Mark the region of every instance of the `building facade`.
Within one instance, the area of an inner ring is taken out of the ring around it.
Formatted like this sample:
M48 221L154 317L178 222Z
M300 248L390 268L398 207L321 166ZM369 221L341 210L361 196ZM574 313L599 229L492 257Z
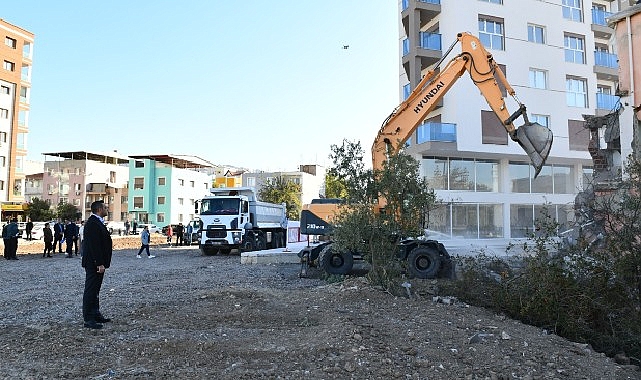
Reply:
M24 217L24 201L25 175L23 171L23 165L27 150L27 137L29 130L29 115L34 37L33 33L0 19L0 28L3 38L3 42L0 46L0 54L3 66L0 70L0 202L2 210L2 220L12 217L17 217L21 221Z
M109 221L124 221L127 216L128 199L129 159L116 153L103 153L80 151L74 152L45 153L44 172L42 182L42 198L54 208L60 203L69 203L77 207L80 211L80 220L86 220L91 214L90 206L93 201L102 200L109 205L109 214L104 218Z
M194 156L170 155L139 155L130 156L131 160L129 168L129 219L138 223L152 223L161 227L169 224L188 223L195 218L195 201L209 194L213 183L213 175L208 173L213 167L211 163Z
M278 177L291 181L301 186L301 190L300 197L302 204L306 204L311 203L311 200L319 197L324 194L325 173L326 171L324 167L317 165L300 165L299 171L283 172L248 172L242 174L242 178L243 186L253 188L257 194L266 183Z
M408 152L420 159L421 171L444 205L430 215L429 228L451 236L476 239L524 237L534 230L537 218L546 208L561 225L573 221L575 195L590 181L593 170L588 150L589 132L585 127L585 115L604 115L615 111L620 104L615 93L617 81L617 58L609 43L613 30L606 24L606 17L620 8L620 2L606 0L545 2L533 0L465 0L463 7L461 1L445 0L400 0L399 4L400 98L405 99L429 69L433 69L459 33L468 31L477 36L499 64L521 101L527 105L529 119L550 128L554 135L554 143L546 164L536 179L528 158L517 143L511 141L473 82L464 74L408 140ZM507 105L510 113L517 110L519 104L508 96ZM444 63L458 54L456 45Z

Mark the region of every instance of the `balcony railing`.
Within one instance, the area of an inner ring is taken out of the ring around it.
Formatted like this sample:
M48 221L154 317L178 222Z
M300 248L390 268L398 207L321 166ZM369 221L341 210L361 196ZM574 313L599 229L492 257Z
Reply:
M597 9L592 9L592 23L598 25L607 26L606 18L611 16L613 14L612 13Z
M619 101L619 97L614 95L607 94L601 93L597 93L597 109L606 110L613 110L616 108L617 104Z
M595 65L607 67L612 68L618 68L618 58L616 54L606 53L608 52L595 51Z
M440 0L417 0L418 2L434 4L439 4L441 3ZM409 6L409 0L402 0L402 11L406 10Z
M420 47L425 49L441 51L442 50L441 45L441 35L437 33L421 32L420 35Z
M456 124L450 123L427 122L418 127L417 132L417 144L433 141L448 142L456 142Z

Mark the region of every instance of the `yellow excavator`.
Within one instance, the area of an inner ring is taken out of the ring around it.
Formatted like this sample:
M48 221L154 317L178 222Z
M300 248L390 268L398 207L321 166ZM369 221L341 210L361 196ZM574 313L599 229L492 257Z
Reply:
M383 123L372 146L372 161L374 170L381 170L386 159L398 151L459 78L467 71L474 84L478 87L491 109L498 117L511 139L519 144L529 157L537 176L549 155L554 135L548 128L535 123L529 123L525 105L519 101L513 88L507 81L503 72L476 36L468 33L459 33L456 39L433 69L428 72L405 101L398 106ZM444 246L436 240L406 239L399 244L399 258L408 260L408 268L411 274L419 278L451 277L454 273L450 258ZM304 206L301 215L301 234L330 236L332 232L332 220L340 204L340 200L332 199L320 199ZM327 241L315 247L305 249L298 254L309 263L318 260L320 268L331 274L346 274L352 270L354 258L352 253L333 251L331 241ZM507 93L518 103L519 108L510 115L497 80L503 85ZM457 43L461 44L461 52L449 61L446 66L439 70L441 65ZM521 116L526 124L517 129L513 124ZM385 208L385 198L379 197L378 210Z

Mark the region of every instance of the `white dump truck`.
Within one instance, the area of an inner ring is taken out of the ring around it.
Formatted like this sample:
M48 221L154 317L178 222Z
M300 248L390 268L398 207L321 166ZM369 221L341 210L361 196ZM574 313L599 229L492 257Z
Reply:
M258 201L254 189L247 187L235 187L231 188L210 188L211 195L196 202L196 210L199 215L201 227L198 237L200 251L205 255L228 254L233 250L250 251L285 247L287 239L287 221L285 204L275 204Z

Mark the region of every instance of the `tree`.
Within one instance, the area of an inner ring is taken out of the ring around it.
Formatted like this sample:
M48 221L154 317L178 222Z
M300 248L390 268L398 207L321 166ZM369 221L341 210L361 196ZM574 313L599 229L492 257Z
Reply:
M396 259L397 245L401 238L423 235L427 212L436 206L436 198L433 191L419 173L419 164L414 158L402 152L397 153L384 162L381 170L366 170L363 161L364 153L359 143L354 143L344 140L341 147L333 145L331 157L334 165L329 171L345 184L347 193L346 206L342 208L335 221L334 238L336 249L343 251L359 252L372 265L368 275L371 281L388 289L398 285L396 280L400 277L400 262ZM386 202L386 212L377 212L378 197L383 197Z
M74 221L79 219L82 215L77 207L71 204L67 203L59 203L57 207L57 215L59 219L66 220L70 220Z
M54 218L55 214L47 202L38 198L33 198L28 208L27 212L27 216L33 221L48 221Z
M289 220L299 220L302 206L301 203L301 186L288 179L278 176L268 181L260 190L258 196L261 201L278 204L282 203L286 203L287 216Z
M341 199L347 198L347 189L344 183L336 177L330 174L331 173L326 173L325 178L325 197L328 198L343 198Z

